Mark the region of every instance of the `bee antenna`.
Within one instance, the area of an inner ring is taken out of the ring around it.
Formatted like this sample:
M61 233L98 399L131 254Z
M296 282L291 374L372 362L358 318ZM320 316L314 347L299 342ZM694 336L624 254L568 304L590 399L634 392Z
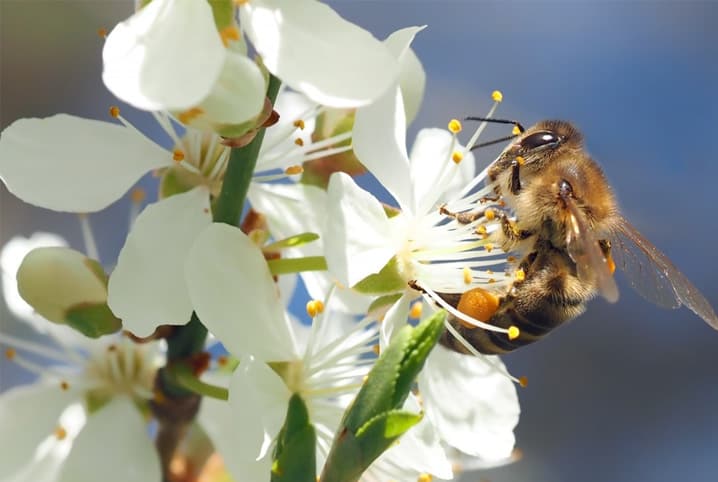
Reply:
M476 121L496 123L503 124L510 124L516 126L520 133L524 133L525 129L520 122L513 120L501 119L489 118L470 116L463 120L470 121Z
M485 142L477 144L471 147L472 151L479 148L488 146L507 141L517 137L516 135L510 135L512 136L508 136L490 141Z

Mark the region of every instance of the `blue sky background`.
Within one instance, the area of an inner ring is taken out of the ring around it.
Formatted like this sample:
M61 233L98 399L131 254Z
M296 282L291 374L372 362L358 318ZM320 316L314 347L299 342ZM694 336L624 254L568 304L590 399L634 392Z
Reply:
M546 117L572 120L583 130L589 151L604 167L627 217L651 240L718 306L718 277L715 251L718 156L715 149L718 120L718 2L623 1L525 2L503 1L331 1L341 14L383 38L398 27L429 24L413 43L428 75L425 103L410 132L410 142L419 127L445 126L449 118L483 114L489 108L491 90L502 89L505 98L498 115L521 120L526 126ZM559 482L586 481L713 482L718 479L718 335L688 310L664 311L639 298L622 282L621 299L614 306L597 299L583 316L543 341L504 358L512 373L529 376L530 385L519 392L523 413L517 432L518 446L525 452L522 462L465 480ZM97 27L110 27L130 13L130 1L4 1L0 5L0 124L2 128L18 118L65 112L101 119L114 101L100 81L102 41L96 35ZM0 187L0 241L39 230L61 230L77 248L81 245L76 217L35 209L16 200ZM92 218L106 264L113 263L126 231L127 203L125 199ZM23 376L0 360L0 387L7 387ZM123 115L156 133L147 116L123 106ZM1 323L17 331L3 305ZM487 150L478 157L484 166L495 152Z

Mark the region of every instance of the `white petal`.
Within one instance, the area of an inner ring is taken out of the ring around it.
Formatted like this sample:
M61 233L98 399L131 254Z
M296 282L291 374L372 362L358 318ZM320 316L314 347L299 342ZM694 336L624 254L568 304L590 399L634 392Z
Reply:
M284 360L292 358L296 352L293 340L276 287L261 251L241 230L223 223L214 223L199 234L187 260L186 275L189 292L196 313L209 330L236 356L251 354L263 360Z
M331 176L328 188L327 218L323 233L326 246L326 258L330 271L345 285L352 286L369 275L380 271L396 252L397 245L392 234L393 229L379 201L371 194L357 186L351 177L343 173L336 173Z
M408 182L409 170L409 160L406 149L406 121L403 101L400 89L396 87L389 90L371 105L358 109L356 113L353 131L353 149L358 159L365 166L393 196L403 210L411 212L414 206L414 198L411 182Z
M5 129L0 137L0 177L11 192L24 201L45 208L59 211L88 212L101 210L121 197L142 175L153 169L171 164L171 157L166 151L135 132L122 126L100 121L60 114L48 118L40 119L20 119Z
M119 397L88 417L85 427L76 438L71 451L61 471L59 482L95 482L99 480L106 482L149 481L160 480L161 472L159 460L155 447L151 440L145 423L141 415L130 399Z
M411 301L415 297L407 290L402 294L401 298L394 303L389 309L383 319L380 330L381 337L380 338L381 347L383 348L389 345L394 336L402 328L407 324Z
M261 184L255 183L250 186L249 198L254 208L265 214L271 233L275 239L283 239L300 233L309 232L320 234L325 220L323 214L328 202L326 191L316 187L299 184ZM328 271L309 271L299 273L310 296L315 299L324 299L331 288L335 289L332 299L332 309L357 314L365 313L371 301L370 297L357 293L345 285L338 286ZM325 256L324 239L320 239L299 247L282 251L287 258L313 256Z
M199 187L185 193L173 196L146 207L136 220L120 253L116 267L110 276L108 288L108 305L117 317L123 320L123 326L138 336L146 336L152 333L156 326L164 324L186 324L190 319L192 308L184 279L184 263L197 234L211 222L208 194L204 188Z
M398 64L384 46L368 32L340 17L329 7L314 0L294 0L290 2L278 0L254 0L244 4L240 11L241 25L262 57L267 68L293 89L301 91L320 104L337 107L353 107L368 104L385 92L398 79Z
M410 27L395 31L384 42L395 57L399 62L399 81L405 106L406 122L408 125L414 119L420 107L424 92L426 80L426 75L422 65L415 53L409 46L413 40L416 34L425 28L425 27Z
M276 438L286 415L288 401L291 395L285 384L277 374L265 364L249 357L242 359L232 378L230 389L230 412L224 410L225 414L231 413L232 417L227 421L223 429L210 429L215 433L219 433L218 446L219 451L225 450L224 459L228 469L235 479L260 482L269 480L271 461L271 441Z
M226 52L216 29L210 5L206 1L186 0L155 0L125 21L117 25L107 37L103 51L103 81L110 91L120 99L138 108L146 110L182 110L194 106L207 96L219 75L224 63Z
M67 406L81 396L74 390L62 390L58 382L43 381L30 385L25 385L14 388L0 395L0 425L4 434L0 439L0 480L3 480L33 460L36 450L45 439L53 434L59 425L60 416Z
M431 353L418 379L419 388L423 399L426 415L435 426L446 443L470 455L478 456L489 461L509 458L514 446L515 440L513 431L518 421L520 410L515 387L512 381L497 370L506 370L499 358L487 356L480 358L456 353L438 345Z
M446 194L453 194L452 189L458 190L465 186L461 182L467 182L473 178L469 176L474 172L474 158L472 153L468 152L464 153L464 148L459 143L454 144L453 137L448 130L435 128L420 130L413 144L410 156L411 168L411 178L417 203L417 212L424 213L433 209L439 199ZM454 151L459 151L465 156L458 165L449 158Z
M263 75L256 63L243 55L231 53L226 56L225 64L218 79L214 85L208 97L204 98L199 106L204 112L208 118L215 122L225 124L239 124L247 121L257 116L263 110L266 91L266 83Z

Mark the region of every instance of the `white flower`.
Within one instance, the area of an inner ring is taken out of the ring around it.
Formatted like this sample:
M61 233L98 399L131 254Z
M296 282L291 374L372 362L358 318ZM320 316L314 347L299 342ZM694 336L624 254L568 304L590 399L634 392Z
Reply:
M215 24L212 9L207 1L187 0L154 0L127 20L117 25L108 35L103 51L103 79L109 90L119 98L141 109L153 111L167 110L182 111L197 108L216 122L226 124L239 124L257 116L263 108L266 89L265 80L258 66L243 53L225 47Z
M217 85L229 82L248 86L241 97L250 101L264 98L264 91L258 92L257 67L239 49L225 48L219 35L229 44L227 29L235 28L232 20L218 32L212 10L207 2L195 0L155 0L118 26L108 36L103 54L105 83L112 92L124 101L146 110L184 110L201 104L217 90ZM371 102L385 91L399 77L399 68L384 46L368 32L341 18L329 7L314 0L297 0L290 2L271 0L254 0L242 3L239 8L241 29L251 41L267 69L289 86L307 95L316 102L337 107L353 107ZM223 75L233 57L235 65L231 75ZM214 106L221 107L222 102L212 102ZM222 11L231 17L232 12Z
M152 397L151 387L160 359L150 345L139 346L118 337L104 338L102 342L89 340L69 331L70 335L54 338L54 347L16 338L0 333L0 343L6 345L5 358L40 376L36 382L11 389L0 395L0 423L6 436L0 438L0 480L58 482L76 482L86 480L124 481L129 480L158 480L161 476L160 465L144 419L134 403ZM38 364L24 354L45 358L49 364Z
M199 236L188 261L187 269L190 291L197 314L205 324L240 362L231 380L229 407L213 402L201 413L202 423L221 452L230 471L239 480L270 480L271 449L285 418L290 397L295 393L300 395L306 404L317 433L317 467L321 468L347 404L358 391L373 361L365 356L372 352L378 340L377 328L369 318L356 324L351 317L327 310L316 316L311 329L292 320L285 312L275 285L258 248L239 230L223 224L213 224ZM450 468L436 437L434 446L417 437L415 444L436 455L417 463L436 473L450 475ZM202 253L212 253L208 258ZM327 304L332 307L331 297Z

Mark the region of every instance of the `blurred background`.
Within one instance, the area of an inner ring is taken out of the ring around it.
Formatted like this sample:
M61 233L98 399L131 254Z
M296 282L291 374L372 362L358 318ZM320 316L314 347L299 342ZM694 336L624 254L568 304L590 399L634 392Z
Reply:
M718 306L718 276L715 250L718 161L715 130L718 123L718 2L666 1L559 2L531 1L344 1L329 2L339 13L383 38L400 27L429 24L412 45L426 68L428 80L424 105L409 134L409 144L420 127L445 126L449 118L486 113L492 89L502 89L505 98L497 115L530 124L547 117L571 120L583 130L589 151L601 163L617 193L625 215L699 287L714 306ZM686 309L666 312L642 300L620 278L621 298L615 306L596 299L586 314L539 343L504 358L512 373L529 377L529 386L519 391L523 413L515 435L524 459L510 466L469 476L465 480L557 482L586 481L716 482L718 473L718 334ZM100 80L102 40L95 33L100 26L108 29L131 13L131 1L0 1L0 127L22 118L65 112L105 120L108 106L115 102ZM16 200L0 185L0 242L40 230L62 233L74 247L83 248L76 216L37 209ZM127 230L128 199L90 217L106 264L113 264ZM0 389L6 389L30 376L0 359ZM124 116L156 135L149 116L122 105ZM12 320L4 304L0 303L0 329L22 333L25 328ZM482 167L496 154L488 149L478 155ZM506 134L496 127L485 139Z

